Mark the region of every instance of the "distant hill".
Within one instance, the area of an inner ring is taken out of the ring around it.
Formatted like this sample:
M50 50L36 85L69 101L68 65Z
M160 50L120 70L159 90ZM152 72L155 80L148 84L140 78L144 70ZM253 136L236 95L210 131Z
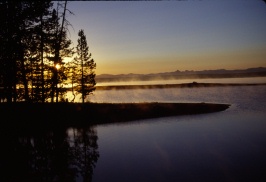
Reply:
M156 73L150 74L132 74L134 73L126 74L120 74L116 75L108 74L97 75L96 77L96 81L98 82L127 81L142 81L170 79L201 78L227 78L248 77L266 77L266 68L264 67L257 67L259 68L254 68L234 70L219 69L215 70L211 70L195 71L191 70L181 71L177 70L173 72Z

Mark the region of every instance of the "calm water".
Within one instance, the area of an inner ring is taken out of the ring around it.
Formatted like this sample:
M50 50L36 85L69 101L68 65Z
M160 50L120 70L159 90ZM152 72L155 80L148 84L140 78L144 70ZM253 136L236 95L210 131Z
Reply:
M209 102L228 103L233 105L228 110L218 113L187 116L170 117L136 121L128 124L97 126L99 151L100 156L94 171L93 181L168 181L245 181L249 182L251 181L266 182L266 86L241 86L237 87L186 88L179 89L175 88L167 89L110 91L107 97L102 93L98 93L93 99L100 101L107 100L111 102L158 101L163 102Z
M12 128L12 133L1 126L0 131L0 141L2 146L0 152L0 181L72 181L115 182L136 181L140 182L147 181L174 182L178 181L185 182L210 181L251 182L266 182L266 86L237 86L231 87L185 88L118 90L108 90L97 91L90 99L94 102L203 102L225 103L232 104L230 108L222 112L189 116L166 117L136 121L122 124L116 124L100 125L87 128L55 128L51 130L36 131L30 127L27 131L22 131L18 128Z

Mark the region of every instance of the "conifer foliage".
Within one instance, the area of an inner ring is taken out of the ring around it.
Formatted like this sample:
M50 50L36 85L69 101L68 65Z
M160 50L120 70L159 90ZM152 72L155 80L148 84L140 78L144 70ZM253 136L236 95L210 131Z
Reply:
M74 60L75 63L78 67L76 75L77 84L77 92L82 94L81 95L83 104L84 103L86 96L87 96L92 93L95 89L96 82L95 79L95 73L94 71L96 67L96 63L93 61L95 60L90 57L93 56L89 52L89 48L87 44L86 35L84 34L84 30L81 29L78 33L79 38L78 39L78 44L76 48L76 53L77 55Z
M72 42L68 37L68 26L71 25L66 18L68 14L74 14L67 9L67 1L0 1L0 94L0 102L17 102L21 101L30 102L55 102L66 101L66 97L67 87L71 79L73 85L77 85L71 89L77 93L81 93L83 102L87 96L95 90L95 74L93 70L96 68L96 64L89 53L85 35L83 30L79 32L80 39L77 48L77 55L72 63L65 64L64 58L71 57L75 54L74 47L71 47ZM68 73L72 70L72 74Z

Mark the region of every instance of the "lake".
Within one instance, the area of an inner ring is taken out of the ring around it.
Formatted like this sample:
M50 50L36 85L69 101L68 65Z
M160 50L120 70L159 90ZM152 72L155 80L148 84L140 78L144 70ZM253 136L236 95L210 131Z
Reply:
M108 91L108 97L103 93L98 93L92 98L100 102L106 100L109 102L148 102L152 101L165 102L204 102L227 103L232 104L228 110L218 113L189 116L183 116L160 118L138 121L126 124L114 124L96 127L97 132L99 137L98 141L100 156L99 160L94 171L93 181L168 181L248 181L266 181L266 86L239 86L235 87L186 88L149 89Z
M100 182L111 181L117 182L154 181L166 182L177 181L188 182L207 181L262 182L266 182L266 85L259 86L236 86L189 88L136 89L122 90L98 90L89 100L93 102L191 102L222 103L231 104L230 108L221 112L207 114L167 117L149 119L117 124L98 125L87 128L55 128L51 130L36 131L30 127L28 131L22 131L18 128L11 128L17 132L12 132L0 127L0 138L2 146L0 153L0 181L75 181L79 182L86 181Z

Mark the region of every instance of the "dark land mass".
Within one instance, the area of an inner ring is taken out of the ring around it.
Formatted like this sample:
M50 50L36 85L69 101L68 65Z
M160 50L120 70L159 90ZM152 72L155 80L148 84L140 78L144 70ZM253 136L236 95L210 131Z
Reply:
M185 115L208 113L223 111L231 106L227 104L199 103L156 103L158 102L150 103L84 103L86 104L78 103L30 103L32 104L20 102L20 103L0 103L1 124L8 127L15 128L25 128L30 130L34 128L57 127L79 127L110 123L134 121L135 120L153 118L170 116Z
M266 68L262 67L257 67L259 68L252 68L240 70L227 70L223 69L213 70L193 71L194 70L179 71L179 70L172 72L159 73L149 74L123 74L115 75L107 74L97 75L96 77L96 81L99 82L106 82L127 81L142 81L159 80L180 79L211 78L231 78L252 77L266 77Z
M235 86L255 86L266 85L266 83L245 84L239 83L204 83L192 82L192 83L174 84L163 84L145 85L122 85L104 86L97 86L96 89L99 90L111 90L130 89L148 89L173 88L187 88L210 87L216 87Z

